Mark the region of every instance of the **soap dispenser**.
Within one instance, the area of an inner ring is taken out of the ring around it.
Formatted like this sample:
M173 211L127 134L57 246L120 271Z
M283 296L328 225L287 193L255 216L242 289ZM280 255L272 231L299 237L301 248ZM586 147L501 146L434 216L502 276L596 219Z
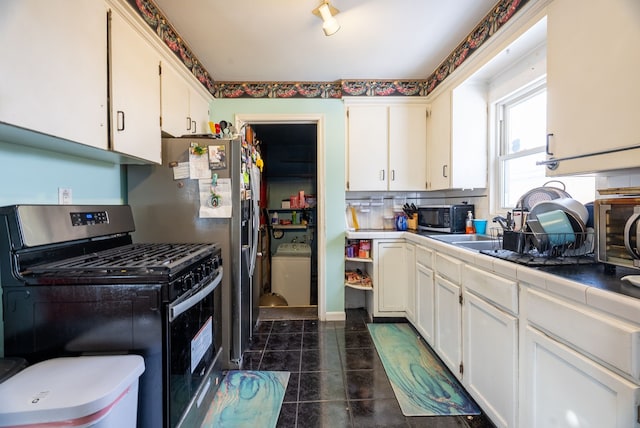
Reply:
M473 222L473 215L472 211L469 210L467 214L466 224L465 231L466 234L474 234L475 232Z

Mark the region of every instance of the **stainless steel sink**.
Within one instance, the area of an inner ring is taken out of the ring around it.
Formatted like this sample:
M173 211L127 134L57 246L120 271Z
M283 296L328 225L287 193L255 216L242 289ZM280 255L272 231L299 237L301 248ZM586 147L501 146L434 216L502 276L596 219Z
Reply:
M476 251L487 250L496 250L501 248L501 242L487 235L473 234L456 234L446 235L442 235L427 235L431 238Z
M496 240L481 240L479 241L453 242L452 244L458 246L471 249L476 251L487 250L496 250L500 249L500 241Z
M429 235L429 237L438 240L450 243L470 242L474 242L493 241L494 239L490 236L486 235L474 234L453 234L449 235Z

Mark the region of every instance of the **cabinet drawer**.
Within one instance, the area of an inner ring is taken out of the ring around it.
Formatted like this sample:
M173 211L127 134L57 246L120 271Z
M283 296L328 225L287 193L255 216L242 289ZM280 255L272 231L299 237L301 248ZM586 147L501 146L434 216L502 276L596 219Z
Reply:
M432 268L433 262L433 252L425 247L418 245L416 247L416 262L424 266L425 267Z
M466 289L492 302L496 305L513 314L518 314L518 289L516 281L507 279L485 271L469 266L464 266L462 275L463 281L462 283Z
M440 254L436 254L435 266L437 273L453 282L458 285L462 284L461 283L461 273L463 262L454 258Z
M586 308L573 305L534 290L527 290L525 305L529 322L552 334L561 340L588 354L592 355L636 379L640 379L640 326L624 322Z

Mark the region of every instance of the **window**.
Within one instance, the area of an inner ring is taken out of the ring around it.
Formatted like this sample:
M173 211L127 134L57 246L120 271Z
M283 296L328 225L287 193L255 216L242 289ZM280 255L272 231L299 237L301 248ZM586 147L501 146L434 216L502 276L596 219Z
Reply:
M545 176L545 167L536 164L537 161L545 160L546 128L546 107L547 103L546 82L542 81L534 85L527 87L496 103L496 114L498 133L498 177L496 181L499 195L499 210L509 210L515 207L520 197L530 189L542 186L551 181L559 181L565 185L567 191L572 197L584 203L594 200L595 179L591 177L561 177L552 179Z

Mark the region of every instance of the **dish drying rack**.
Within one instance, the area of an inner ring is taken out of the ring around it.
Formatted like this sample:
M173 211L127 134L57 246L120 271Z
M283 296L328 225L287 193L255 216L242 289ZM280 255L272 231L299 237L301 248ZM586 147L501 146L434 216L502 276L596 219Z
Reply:
M500 228L492 227L489 231L496 248L493 250L508 250L520 254L543 258L570 257L589 257L593 256L595 245L595 232L593 228L586 228L584 232L564 233L535 233L527 229L526 222L522 229L517 231Z

